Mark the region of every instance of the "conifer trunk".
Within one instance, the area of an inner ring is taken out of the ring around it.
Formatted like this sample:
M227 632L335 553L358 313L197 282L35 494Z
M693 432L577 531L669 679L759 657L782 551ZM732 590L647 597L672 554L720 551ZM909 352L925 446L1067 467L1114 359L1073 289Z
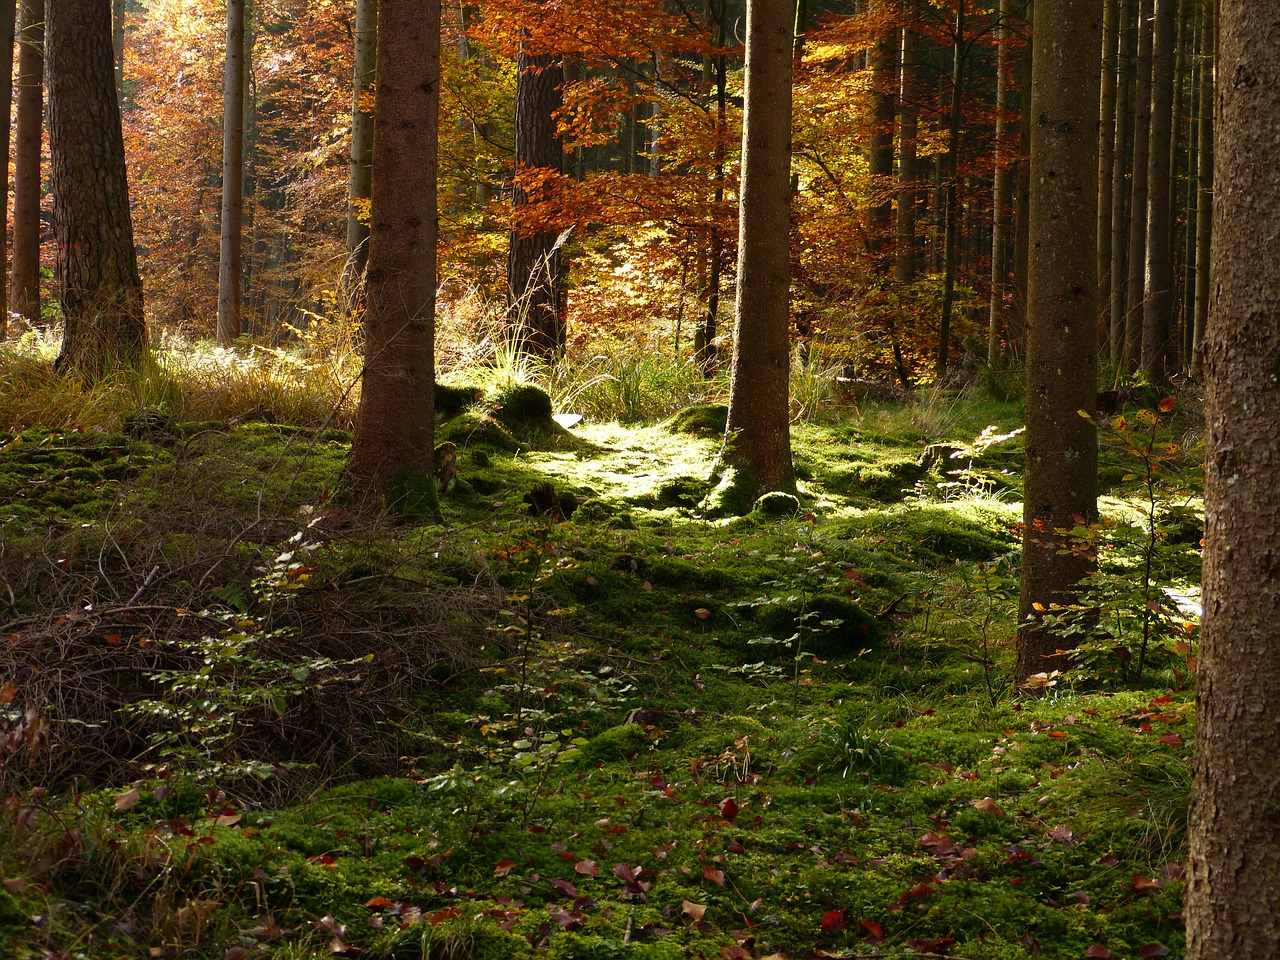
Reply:
M226 37L223 88L224 100L222 190L217 338L220 344L229 344L241 335L242 328L242 249L244 194L245 63L246 41L245 0L226 0Z
M44 120L44 0L21 0L19 5L17 90L14 131L14 182L12 254L9 296L9 309L33 325L40 322L40 221L43 124Z

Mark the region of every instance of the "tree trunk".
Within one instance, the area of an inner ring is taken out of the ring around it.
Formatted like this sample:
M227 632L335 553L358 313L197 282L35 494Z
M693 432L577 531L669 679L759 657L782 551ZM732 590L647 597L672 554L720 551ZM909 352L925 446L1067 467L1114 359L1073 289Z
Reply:
M1050 605L1071 602L1077 585L1093 566L1090 560L1070 548L1069 529L1096 520L1097 444L1095 424L1077 411L1093 412L1096 406L1096 252L1094 246L1096 217L1101 0L1039 0L1035 35L1035 70L1032 97L1033 127L1031 147L1031 234L1023 559L1015 678L1020 684L1033 675L1066 666L1056 652L1063 644L1041 621Z
M1027 327L1028 270L1030 255L1029 233L1030 191L1031 187L1029 150L1032 130L1031 93L1034 64L1034 0L1029 0L1026 10L1028 41L1025 46L1021 70L1019 139L1021 155L1015 181L1014 315L1019 330L1010 332L1010 343L1016 347L1020 355L1025 356Z
M895 278L899 283L908 284L914 281L919 257L916 232L919 185L917 155L919 76L919 36L908 26L902 30L901 47L899 110L899 147L895 266ZM914 13L914 4L908 7Z
M1145 275L1148 204L1148 168L1151 96L1152 38L1151 17L1153 0L1139 0L1137 53L1135 63L1136 76L1133 112L1133 144L1131 178L1125 330L1124 368L1130 372L1138 370L1141 360L1146 290Z
M1173 275L1170 207L1172 182L1171 156L1173 105L1175 78L1176 0L1156 0L1153 29L1151 104L1147 185L1148 199L1146 250L1146 286L1143 312L1141 369L1152 382L1164 381L1172 364Z
M888 254L893 207L892 189L895 105L898 69L897 27L877 39L869 51L873 104L873 110L869 157L870 197L867 213L867 232L874 261L873 268L878 273L888 273Z
M716 140L713 155L712 182L712 211L708 241L708 272L705 310L695 333L695 357L706 378L712 376L716 365L717 348L716 344L724 255L724 240L717 222L718 212L724 201L727 127L727 59L723 51L725 40L724 1L717 4L712 0L708 0L707 11L713 34L714 53L705 64L714 77L715 119Z
M563 153L553 114L561 106L563 70L560 60L546 54L532 55L522 50L518 56L515 119L515 167L517 179L513 192L513 216L517 222L510 236L507 271L508 297L508 320L521 351L547 359L560 353L565 345L564 308L561 298L563 269L562 256L555 232L534 232L519 225L520 210L534 199L520 181L521 175L561 171Z
M15 0L0 0L0 51L4 51L4 66L0 70L0 103L9 104L12 98L16 8ZM0 124L0 163L4 172L0 182L8 184L11 132L9 115L6 111ZM8 300L6 279L8 274L0 252L0 341L7 336ZM4 247L2 240L8 233L8 203L0 203L0 248Z
M1110 348L1110 307L1112 295L1111 269L1112 263L1112 213L1113 167L1117 141L1117 71L1119 0L1104 0L1103 37L1100 106L1100 142L1097 180L1098 188L1097 251L1098 299L1100 309L1097 327L1098 353L1105 354Z
M730 399L726 443L727 459L761 491L781 490L794 484L789 431L789 352L788 345L790 266L790 171L792 91L792 8L788 0L748 0L737 297Z
M124 64L126 0L112 0L112 26L116 89L118 98L123 102L124 88Z
M1199 153L1197 180L1196 283L1191 371L1192 379L1201 379L1203 375L1203 351L1209 310L1212 222L1213 216L1214 141L1215 133L1213 123L1216 55L1215 0L1210 0L1202 6L1202 56L1200 82Z
M1006 117L1009 107L1009 93L1006 81L1008 55L1009 21L1012 5L1011 0L1000 0L996 40L998 45L994 173L993 193L989 319L987 362L994 369L1002 363L1002 340L1004 324L1004 304L1008 282L1006 228L1007 211L1010 201L1011 175L1006 142Z
M47 9L46 49L48 60L49 118L54 232L58 247L57 272L65 330L57 366L95 379L115 368L134 368L146 355L146 337L141 288L134 245L119 107L115 86L110 5L96 0L59 0Z
M377 48L377 89L369 251L364 319L365 356L357 423L345 474L371 493L386 494L398 476L409 472L434 492L434 331L436 278L438 127L440 86L440 0L380 0Z
M1280 76L1280 5L1252 0L1221 0L1217 50L1224 80L1217 88L1215 197L1212 248L1212 325L1206 338L1206 524L1203 581L1204 614L1198 660L1196 734L1186 912L1187 960L1267 960L1280 954L1280 884L1280 820L1276 785L1280 783L1280 595L1280 558L1276 545L1280 526L1280 389L1276 386L1280 364L1280 280Z
M949 362L950 329L953 311L957 268L956 251L960 212L958 200L959 159L962 89L967 46L964 36L966 19L965 0L960 0L956 12L948 130L947 177L946 175L943 278L943 294L936 360L936 375L940 380L946 373Z
M44 51L44 0L22 0L19 6L17 91L14 133L14 183L12 256L9 298L11 311L33 325L40 322L40 213L44 90L43 81Z
M244 153L246 45L245 0L227 0L224 78L223 155L219 287L217 327L217 341L226 346L239 337L242 330L242 241L244 198Z
M350 305L355 305L360 299L359 291L367 263L369 232L367 207L371 192L371 173L374 120L371 103L376 68L377 0L357 0L356 8L351 139L351 151L348 192L346 262L343 275L343 289Z
M1119 368L1123 357L1127 290L1128 188L1128 172L1131 168L1133 100L1133 80L1131 73L1136 56L1136 0L1123 0L1119 29L1120 45L1117 60L1117 97L1115 131L1115 147L1112 170L1111 243L1111 291L1108 352L1114 365Z

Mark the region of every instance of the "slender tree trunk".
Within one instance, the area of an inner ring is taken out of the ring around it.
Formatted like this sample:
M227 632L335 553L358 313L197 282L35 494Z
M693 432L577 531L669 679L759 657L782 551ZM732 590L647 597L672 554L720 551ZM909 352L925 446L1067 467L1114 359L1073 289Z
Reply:
M714 373L717 351L716 342L724 256L724 240L718 224L718 212L724 201L724 184L727 155L727 65L723 50L725 39L724 3L708 0L708 17L712 24L714 53L707 64L714 76L715 117L714 121L716 138L713 156L712 183L712 200L713 210L709 228L707 292L706 309L695 333L695 356L706 378Z
M1172 314L1174 301L1170 209L1171 187L1171 154L1175 56L1176 0L1155 0L1148 172L1148 205L1146 251L1146 287L1143 314L1141 367L1147 377L1156 383L1165 379L1170 368Z
M373 494L386 494L400 475L413 474L417 483L434 493L434 332L436 283L438 131L440 86L440 0L380 0L376 79L378 95L375 119L369 252L366 285L364 370L355 432L345 475Z
M9 298L11 310L34 326L40 322L40 216L44 88L43 79L44 57L44 0L22 0L19 6L17 91L14 133L14 195L12 256Z
M1125 332L1125 368L1130 372L1136 371L1141 363L1146 291L1146 240L1147 236L1149 139L1151 108L1152 33L1151 18L1154 0L1139 0L1138 41L1135 65L1136 75L1133 121L1133 143L1130 204Z
M949 362L950 329L954 304L957 267L956 258L957 233L959 216L958 191L962 88L967 45L964 36L966 23L965 0L959 0L955 21L955 40L953 50L952 82L948 126L948 165L945 198L944 263L943 295L936 360L936 374L939 379L945 376Z
M1006 145L1006 117L1009 107L1009 94L1006 79L1008 56L1009 19L1011 15L1012 0L1000 0L996 41L998 45L995 144L991 254L991 292L989 309L987 362L994 369L1002 363L1002 342L1008 275L1006 229L1007 210L1010 202L1011 178Z
M1215 9L1217 0L1206 0L1202 7L1202 56L1200 80L1199 157L1197 177L1196 286L1191 375L1196 380L1203 378L1203 347L1206 335L1210 296L1210 248L1212 235L1215 134L1213 122L1216 56L1215 52L1216 36Z
M224 78L223 157L219 286L217 329L217 341L225 346L240 336L242 327L242 235L244 198L245 30L245 0L227 0Z
M1280 783L1280 617L1279 563L1276 544L1280 529L1280 395L1276 385L1280 362L1280 278L1280 51L1280 5L1252 0L1221 0L1218 51L1224 82L1217 87L1217 127L1212 268L1212 325L1206 340L1206 426L1204 610L1198 661L1196 735L1186 910L1187 960L1268 960L1280 955L1280 883L1280 821L1277 790Z
M65 330L57 366L95 379L114 369L131 369L142 361L147 351L141 287L134 245L118 99L115 90L110 6L95 0L58 0L46 10L49 103L48 126L50 142L54 233L58 245L57 268Z
M513 192L513 215L517 223L510 235L507 271L508 293L508 319L521 350L548 359L560 353L565 343L563 305L561 301L563 258L555 232L534 232L519 225L520 210L535 199L520 181L521 175L561 171L563 154L553 115L562 103L563 68L559 59L546 55L532 55L523 51L518 55L515 121L515 165L517 180Z
M1097 440L1093 421L1079 414L1096 408L1096 336L1097 300L1095 232L1097 198L1099 71L1101 44L1101 0L1039 0L1035 36L1035 69L1031 108L1035 117L1031 145L1032 191L1023 558L1015 677L1018 682L1065 665L1056 652L1064 644L1045 627L1042 616L1054 604L1070 603L1093 562L1070 548L1070 529L1096 520Z
M919 184L917 153L919 78L919 36L908 26L902 30L901 47L899 110L899 145L895 267L895 278L899 283L908 284L914 281L919 258L916 230ZM914 0L907 0L907 12L914 12Z
M1117 63L1119 27L1119 0L1104 0L1103 37L1100 106L1100 141L1098 170L1097 269L1100 310L1097 329L1099 355L1106 355L1110 345L1110 308L1112 295L1112 222L1113 167L1117 141Z
M0 0L0 51L3 51L4 65L0 70L0 103L9 104L12 99L13 79L13 57L15 38L16 8L15 0ZM11 134L9 113L5 112L0 124L0 164L4 170L0 182L7 184L9 179L10 146ZM8 273L0 252L0 341L7 336L8 302L7 282ZM0 250L3 250L3 239L8 233L8 203L0 203Z
M1020 112L1019 130L1020 158L1015 182L1014 317L1018 329L1010 332L1010 344L1016 348L1020 356L1025 356L1028 321L1027 315L1028 273L1030 254L1030 146L1032 127L1031 95L1034 64L1034 0L1029 0L1026 10L1028 40L1025 46L1021 71L1019 108Z
M794 484L789 428L789 403L790 175L792 95L792 8L788 0L748 0L738 270L734 348L725 457L763 492L784 489Z
M368 257L369 226L367 205L370 199L374 117L372 107L373 87L376 68L377 0L357 0L356 8L351 139L351 156L349 169L346 262L343 275L343 287L349 304L357 305Z
M1123 0L1119 29L1120 43L1117 60L1117 98L1111 198L1111 294L1109 328L1109 355L1118 369L1124 356L1124 338L1127 295L1128 175L1132 163L1133 75L1137 39L1136 24L1136 0Z
M892 186L895 106L898 70L897 28L877 39L869 52L874 102L870 142L869 169L871 184L871 197L867 213L867 231L875 262L874 269L879 273L887 273L889 264L886 254L893 212L893 190Z

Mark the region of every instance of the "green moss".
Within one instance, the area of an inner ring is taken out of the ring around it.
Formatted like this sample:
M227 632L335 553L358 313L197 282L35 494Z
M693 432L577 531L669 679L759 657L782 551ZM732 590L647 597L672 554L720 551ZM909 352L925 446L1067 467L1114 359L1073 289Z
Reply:
M509 428L527 430L533 428L549 428L553 425L552 416L552 403L549 394L541 388L530 384L511 384L499 390L494 398L493 415L500 422Z
M759 498L753 506L752 513L762 517L775 519L795 516L801 509L800 503L797 497L787 493L774 491L766 494Z
M727 428L728 409L727 405L718 403L707 403L689 406L674 415L666 424L667 429L673 432L688 434L701 437L715 438L723 436Z
M403 471L394 477L386 495L386 503L391 512L402 519L414 522L442 522L436 477L417 471Z
M721 518L743 516L750 512L759 492L759 484L746 472L733 467L725 467L705 500L705 514L711 518Z
M475 385L454 385L441 383L437 381L434 390L434 408L438 416L448 418L456 416L473 406L483 394L483 389Z

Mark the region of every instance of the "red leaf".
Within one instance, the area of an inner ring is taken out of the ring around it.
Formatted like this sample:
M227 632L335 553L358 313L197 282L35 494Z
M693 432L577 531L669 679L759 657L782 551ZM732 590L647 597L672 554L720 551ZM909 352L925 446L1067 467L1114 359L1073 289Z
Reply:
M627 882L633 882L636 878L637 874L634 868L630 865L626 863L618 863L613 866L612 871L615 875Z
M881 925L872 921L860 920L859 927L868 934L864 939L870 946L877 946L882 942L883 936L883 931Z
M580 874L588 876L597 876L599 871L597 863L592 860L579 860L575 865L575 871Z
M494 876L503 877L509 874L516 865L516 861L504 860L495 865L494 872Z
M1071 827L1065 824L1060 824L1049 829L1046 834L1049 839L1067 843L1073 843L1073 832Z
M1170 733L1159 736L1159 742L1174 747L1180 747L1184 744L1181 738L1177 733Z
M715 868L708 864L704 866L703 873L703 878L712 882L722 888L726 887L726 879L723 871Z
M726 798L720 805L721 817L728 822L732 823L736 820L739 810L739 806L733 798Z
M846 929L847 925L847 917L845 909L831 910L824 913L820 925L821 931L827 933L837 933Z
M550 887L572 897L577 898L579 893L575 885L571 882L567 880L557 878L550 881Z
M1138 952L1138 957L1142 960L1152 960L1152 958L1165 957L1169 952L1167 948L1158 943L1150 943L1140 948Z
M381 896L372 898L364 904L369 908L379 908L391 906L393 901Z
M1114 960L1113 955L1106 947L1100 944L1094 944L1086 950L1083 956L1088 960Z

